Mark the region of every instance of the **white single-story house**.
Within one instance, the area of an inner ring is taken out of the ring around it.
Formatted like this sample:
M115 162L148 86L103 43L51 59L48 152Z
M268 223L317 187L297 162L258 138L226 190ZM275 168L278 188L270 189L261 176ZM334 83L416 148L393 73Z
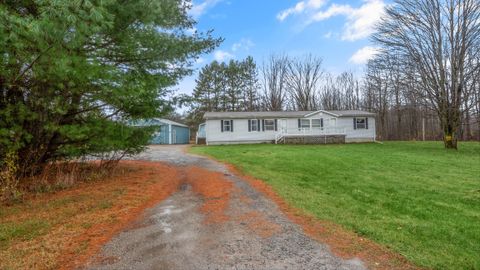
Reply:
M207 145L256 143L292 143L309 144L367 142L374 142L376 137L375 124L375 114L369 112L356 110L334 111L320 110L316 111L272 111L250 112L206 112L204 116L205 122L202 126L202 135Z

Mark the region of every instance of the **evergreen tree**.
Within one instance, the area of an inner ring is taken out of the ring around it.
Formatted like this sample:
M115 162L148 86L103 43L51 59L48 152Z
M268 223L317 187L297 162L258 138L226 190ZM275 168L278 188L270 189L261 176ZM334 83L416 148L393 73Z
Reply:
M187 14L189 3L182 0L90 0L22 1L7 0L0 2L0 168L9 162L7 158L18 161L16 174L34 173L45 164L53 160L113 151L136 152L146 144L150 133L146 130L132 127L127 124L132 120L163 115L170 105L163 98L167 88L177 83L179 79L191 72L190 66L198 55L212 50L221 41L212 37L210 33L189 35L185 34L185 30L192 28L195 23Z
M259 99L257 91L258 89L258 73L254 59L250 56L241 61L231 60L228 64L215 61L203 67L200 71L196 82L197 84L192 95L191 104L191 109L188 120L192 128L196 128L197 125L203 121L203 114L208 111L240 111L257 110L259 107L258 103Z
M259 89L258 72L255 61L252 56L248 56L242 63L244 83L245 83L243 92L244 96L244 110L249 111L254 111L259 110L259 100L260 100L258 92Z

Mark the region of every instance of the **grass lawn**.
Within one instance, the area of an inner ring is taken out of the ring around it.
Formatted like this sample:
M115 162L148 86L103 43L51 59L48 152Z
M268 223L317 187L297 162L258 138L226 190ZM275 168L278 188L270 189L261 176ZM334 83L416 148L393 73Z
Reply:
M437 269L480 269L480 143L460 143L458 151L444 150L442 142L389 142L384 144L365 144L304 146L290 145L245 145L194 147L190 149L194 153L209 155L237 166L242 171L263 180L274 188L276 192L292 205L314 215L320 219L332 221L386 246L401 254L414 263L420 266Z

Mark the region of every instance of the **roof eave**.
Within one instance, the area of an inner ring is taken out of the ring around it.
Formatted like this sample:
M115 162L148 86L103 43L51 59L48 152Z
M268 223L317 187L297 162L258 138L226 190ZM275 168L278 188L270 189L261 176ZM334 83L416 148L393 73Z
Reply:
M337 117L338 117L342 116L328 111L322 110L317 110L317 111L309 113L303 116L305 117L309 117L316 114L321 112L327 114Z

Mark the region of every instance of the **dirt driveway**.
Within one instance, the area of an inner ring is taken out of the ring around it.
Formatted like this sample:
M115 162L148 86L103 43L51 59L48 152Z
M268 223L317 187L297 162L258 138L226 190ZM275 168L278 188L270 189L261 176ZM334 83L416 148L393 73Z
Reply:
M154 146L135 159L164 162L174 165L181 171L182 184L178 191L169 198L153 208L147 210L141 219L117 236L104 246L100 255L101 259L90 263L87 269L365 269L360 260L343 260L331 254L328 247L311 239L303 233L300 227L288 220L274 203L255 190L245 181L234 175L222 164L204 157L187 154L184 146Z

